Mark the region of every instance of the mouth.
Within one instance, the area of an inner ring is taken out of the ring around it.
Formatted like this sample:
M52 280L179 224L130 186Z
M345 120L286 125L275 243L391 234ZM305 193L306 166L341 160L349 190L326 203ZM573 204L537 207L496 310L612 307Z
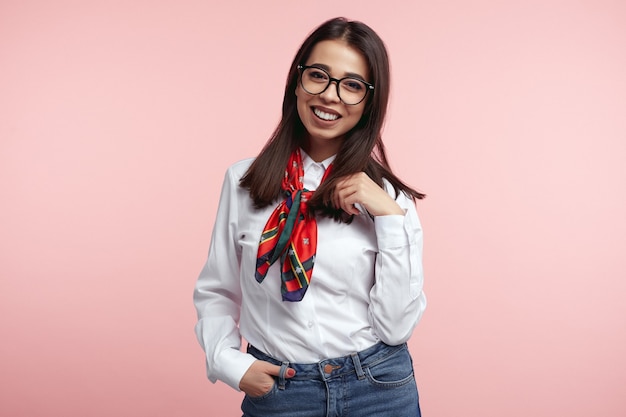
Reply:
M317 117L318 118L325 121L334 121L341 117L339 114L326 112L314 107L312 107L313 112Z

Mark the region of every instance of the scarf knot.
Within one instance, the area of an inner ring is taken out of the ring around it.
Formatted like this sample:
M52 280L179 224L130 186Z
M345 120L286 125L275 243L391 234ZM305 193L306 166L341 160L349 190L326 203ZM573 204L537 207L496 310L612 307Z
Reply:
M314 192L303 188L304 172L300 150L298 148L290 157L282 184L285 196L270 216L262 232L259 244L255 276L257 282L262 283L270 267L276 260L280 259L281 269L281 292L283 301L301 301L309 286L313 270L317 244L317 224L314 216L309 215L307 204ZM323 182L330 170L329 166L322 179Z

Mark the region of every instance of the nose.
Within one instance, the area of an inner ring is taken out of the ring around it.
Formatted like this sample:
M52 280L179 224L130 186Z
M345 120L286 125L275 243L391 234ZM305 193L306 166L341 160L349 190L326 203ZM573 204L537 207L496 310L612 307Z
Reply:
M331 79L327 87L320 95L322 99L328 102L340 102L339 91L339 80ZM333 85L334 82L334 87Z

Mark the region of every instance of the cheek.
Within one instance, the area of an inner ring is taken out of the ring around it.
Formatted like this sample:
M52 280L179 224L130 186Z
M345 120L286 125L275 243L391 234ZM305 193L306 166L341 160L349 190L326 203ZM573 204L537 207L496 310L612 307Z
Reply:
M358 104L358 108L354 108L350 109L350 117L354 122L356 125L363 115L364 111L364 106Z
M296 95L298 103L299 104L302 102L306 102L310 96L309 94L304 91L300 85L299 83L295 90L294 94Z
M305 113L307 109L306 101L304 99L304 94L296 89L296 94L297 98L296 105L297 111L300 118L302 120L305 115Z

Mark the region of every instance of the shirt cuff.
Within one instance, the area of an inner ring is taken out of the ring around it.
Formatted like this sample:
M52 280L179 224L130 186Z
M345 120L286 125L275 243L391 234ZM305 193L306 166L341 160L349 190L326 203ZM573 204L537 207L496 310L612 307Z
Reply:
M236 390L240 391L239 385L243 376L254 362L257 360L254 356L234 349L226 349L220 353L219 358L215 363L220 365L216 367L215 372L220 380L227 384Z

